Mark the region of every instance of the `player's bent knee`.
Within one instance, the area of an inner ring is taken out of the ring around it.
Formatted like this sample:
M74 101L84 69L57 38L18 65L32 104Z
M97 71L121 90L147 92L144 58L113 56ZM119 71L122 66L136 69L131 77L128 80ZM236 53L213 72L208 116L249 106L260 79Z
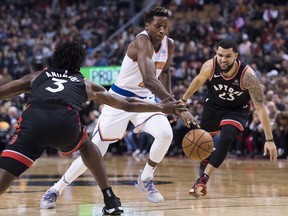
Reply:
M156 139L155 137L155 140L158 140L158 142L166 144L166 143L170 145L170 143L171 143L173 138L173 134L171 133L172 134L168 133L165 133L167 134L162 134L162 136L160 136Z
M11 184L16 178L17 177L13 175L7 171L2 169L0 169L0 195L4 193L9 187Z
M153 134L151 134L153 137L161 142L171 142L173 138L173 132L171 128L163 128L159 129L155 131L153 131Z
M222 139L224 138L225 140L233 142L232 141L240 135L241 131L235 127L231 125L225 125L221 127L221 135L220 135Z

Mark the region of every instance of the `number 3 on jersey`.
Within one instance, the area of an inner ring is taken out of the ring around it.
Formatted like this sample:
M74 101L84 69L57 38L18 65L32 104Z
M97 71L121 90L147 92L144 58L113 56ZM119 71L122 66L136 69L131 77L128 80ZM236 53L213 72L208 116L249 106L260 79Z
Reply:
M47 90L53 93L55 93L63 90L64 89L64 85L63 84L67 82L67 80L55 78L53 78L51 79L55 82L53 84L57 86L56 88L49 87L45 88Z

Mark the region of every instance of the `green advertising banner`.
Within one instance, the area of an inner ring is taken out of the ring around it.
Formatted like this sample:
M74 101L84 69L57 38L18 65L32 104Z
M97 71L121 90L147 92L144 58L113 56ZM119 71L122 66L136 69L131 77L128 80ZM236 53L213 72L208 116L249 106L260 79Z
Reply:
M103 86L111 86L114 82L120 71L120 66L101 66L97 67L82 67L80 70L81 73L89 80Z

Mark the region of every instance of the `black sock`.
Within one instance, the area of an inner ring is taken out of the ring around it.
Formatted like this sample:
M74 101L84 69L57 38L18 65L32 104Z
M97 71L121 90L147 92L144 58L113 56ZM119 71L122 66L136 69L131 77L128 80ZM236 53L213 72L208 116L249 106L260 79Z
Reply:
M108 188L101 190L105 200L106 199L107 199L111 197L115 197L115 193L114 195L113 191L111 187L108 187Z

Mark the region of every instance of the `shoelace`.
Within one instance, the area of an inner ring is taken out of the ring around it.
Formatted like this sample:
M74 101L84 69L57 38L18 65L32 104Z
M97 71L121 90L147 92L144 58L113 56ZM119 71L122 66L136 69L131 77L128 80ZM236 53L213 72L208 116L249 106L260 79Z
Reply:
M45 195L43 199L44 200L50 202L55 202L57 198L57 194L54 192L50 192L46 194Z
M158 192L153 183L152 180L150 180L146 183L146 182L143 182L147 184L146 185L145 188L147 188L148 191L153 193L157 193Z
M114 199L110 199L104 200L106 207L109 209L117 207L120 207L121 205L121 204L120 200L117 196L116 199L112 198Z

